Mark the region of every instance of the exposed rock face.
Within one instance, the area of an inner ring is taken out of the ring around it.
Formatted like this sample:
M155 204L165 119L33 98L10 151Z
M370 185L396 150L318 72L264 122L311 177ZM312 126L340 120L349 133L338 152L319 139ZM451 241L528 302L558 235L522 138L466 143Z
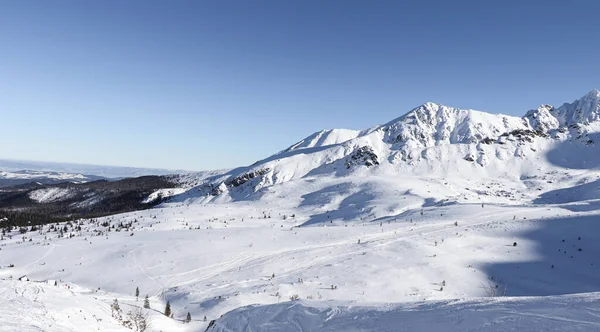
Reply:
M370 146L362 146L354 151L348 158L349 159L345 162L346 168L350 169L349 168L355 165L364 165L368 167L379 165L378 157Z
M228 181L227 180L227 185L231 187L237 187L256 177L263 175L270 171L270 169L268 168L263 168L265 169L261 169L246 173L245 173L234 178Z

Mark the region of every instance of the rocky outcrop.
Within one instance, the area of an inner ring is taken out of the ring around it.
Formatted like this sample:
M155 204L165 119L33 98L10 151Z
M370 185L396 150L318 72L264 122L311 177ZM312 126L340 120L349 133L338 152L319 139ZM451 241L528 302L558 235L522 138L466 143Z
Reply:
M271 170L269 168L265 168L263 169L255 170L250 172L239 175L228 181L227 181L226 185L229 187L237 187L243 184L252 179L265 174Z
M354 151L348 158L345 163L346 168L348 169L355 165L363 165L369 167L379 165L378 157L370 146L362 146Z

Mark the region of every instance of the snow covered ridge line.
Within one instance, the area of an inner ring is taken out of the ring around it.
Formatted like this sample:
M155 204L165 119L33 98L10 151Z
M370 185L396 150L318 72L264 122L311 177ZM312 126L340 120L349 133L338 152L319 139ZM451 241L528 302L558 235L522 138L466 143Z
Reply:
M467 109L460 109L433 103L426 103L387 123L360 131L339 129L325 130L311 135L286 149L246 167L242 167L211 177L206 177L196 188L195 197L201 196L204 202L212 201L215 196L218 201L249 199L264 188L294 180L328 174L343 176L359 173L365 175L364 170L369 169L370 174L377 173L392 176L402 174L447 176L450 171L455 172L475 167L474 171L484 175L512 173L516 169L535 167L535 161L547 157L547 153L561 142L572 141L583 146L594 146L600 131L600 91L594 89L580 99L556 108L546 105L528 112L522 117L493 114ZM561 159L564 151L559 151L553 159ZM442 163L448 165L443 169L439 168ZM187 198L194 196L189 192Z
M388 143L395 143L415 139L424 146L436 145L444 142L452 144L459 143L476 143L486 138L496 138L505 133L518 129L527 129L543 133L556 129L569 127L575 124L586 125L600 120L600 91L595 89L581 98L571 103L566 103L557 108L549 105L542 105L538 109L529 111L522 117L507 116L502 114L494 114L473 110L465 110L429 102L415 108L404 115L385 124L361 131L338 129L324 130L311 135L281 152L339 144L368 135L379 130L390 132L386 135Z
M525 332L532 331L600 331L600 323L597 316L597 309L600 305L600 293L586 293L584 294L544 297L514 298L495 298L382 305L378 306L355 306L347 304L295 301L270 305L258 305L245 307L233 310L214 322L207 328L207 332L257 331L297 332L359 332L376 331L381 332L404 331L425 332L480 331L493 332L516 331Z

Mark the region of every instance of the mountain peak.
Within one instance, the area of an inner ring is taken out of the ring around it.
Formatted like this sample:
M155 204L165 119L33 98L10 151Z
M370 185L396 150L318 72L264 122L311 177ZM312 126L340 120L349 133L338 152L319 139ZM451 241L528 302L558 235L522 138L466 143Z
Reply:
M555 110L554 115L558 120L561 126L566 126L574 124L588 124L592 122L600 121L600 90L594 89L579 99L574 101L571 103L566 103Z
M439 104L434 102L428 101L420 106L420 107L429 108L436 108L443 107L446 105Z
M589 92L583 97L580 99L600 99L600 90L596 89L594 89Z

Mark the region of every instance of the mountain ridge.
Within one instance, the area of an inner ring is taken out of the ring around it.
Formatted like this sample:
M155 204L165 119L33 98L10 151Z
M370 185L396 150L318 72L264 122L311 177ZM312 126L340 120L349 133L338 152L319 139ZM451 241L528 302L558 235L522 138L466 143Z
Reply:
M430 102L424 104L391 121L362 130L330 129L317 132L281 151L246 167L241 167L207 179L190 193L179 198L202 197L202 202L254 199L260 197L262 189L294 180L332 174L339 176L367 176L365 172L385 173L387 177L405 174L443 177L468 170L474 176L491 177L511 173L515 167L527 177L538 167L537 160L546 159L545 153L565 141L574 140L588 146L595 145L594 133L600 130L600 91L592 90L581 98L556 108L545 104L521 117L489 113L468 109L461 109Z

